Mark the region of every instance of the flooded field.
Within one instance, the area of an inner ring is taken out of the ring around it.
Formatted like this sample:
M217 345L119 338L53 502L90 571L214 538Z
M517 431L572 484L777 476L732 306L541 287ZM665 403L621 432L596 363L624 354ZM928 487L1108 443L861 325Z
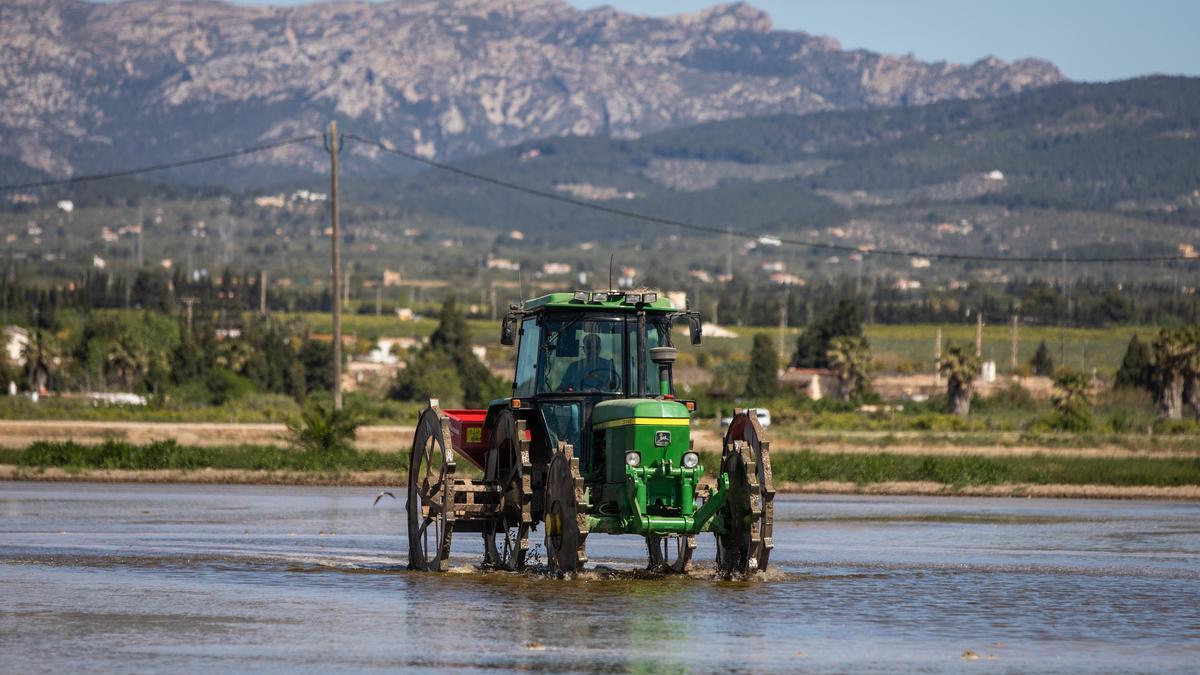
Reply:
M575 580L478 571L479 535L458 536L452 573L436 575L405 572L403 501L385 498L373 508L374 491L364 489L0 483L0 652L7 672L86 670L339 670L448 668L457 671L826 671L831 670L1196 672L1200 665L1200 503L944 498L778 497L772 573L751 582L716 581L703 562L713 556L711 537L701 538L700 570L685 579L641 574L645 551L640 539L596 535L588 540L592 571Z

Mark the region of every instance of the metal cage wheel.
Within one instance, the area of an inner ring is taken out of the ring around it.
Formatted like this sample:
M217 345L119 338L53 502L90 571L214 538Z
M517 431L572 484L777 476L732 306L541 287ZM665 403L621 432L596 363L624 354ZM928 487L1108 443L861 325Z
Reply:
M498 486L501 491L496 507L496 515L483 535L485 549L484 566L518 572L525 568L529 546L528 537L532 525L531 510L531 480L532 466L529 455L529 444L524 421L516 419L511 411L506 410L499 413L490 433L490 446L486 457L485 482Z
M772 534L774 489L769 454L769 444L754 410L745 410L735 415L725 436L722 457L722 472L730 477L730 488L726 502L717 516L720 520L716 533L718 571L723 575L750 574L766 571L773 546Z
M435 408L429 408L421 413L410 454L408 488L408 498L406 503L409 547L409 568L414 570L447 571L453 526L453 522L450 510L453 506L453 476L455 465L452 455L448 420Z
M565 443L561 443L549 462L546 481L545 516L545 544L550 570L561 575L573 574L581 570L587 559L585 545L587 533L584 510L583 481L579 471L578 459L574 458L571 446Z

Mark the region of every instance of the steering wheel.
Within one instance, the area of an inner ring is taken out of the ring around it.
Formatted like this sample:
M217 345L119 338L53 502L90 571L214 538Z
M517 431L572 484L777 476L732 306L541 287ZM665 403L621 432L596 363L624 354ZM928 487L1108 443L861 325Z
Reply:
M611 365L598 365L585 372L580 379L580 390L597 390L620 389L621 383L620 375ZM610 382L614 384L608 388Z

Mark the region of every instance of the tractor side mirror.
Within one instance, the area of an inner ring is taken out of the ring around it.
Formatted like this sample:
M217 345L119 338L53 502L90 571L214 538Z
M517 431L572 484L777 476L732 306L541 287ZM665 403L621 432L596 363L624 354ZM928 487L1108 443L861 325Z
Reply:
M516 315L509 314L504 317L502 324L502 328L500 341L502 345L511 346L515 344L515 339Z
M700 316L697 314L690 314L686 317L688 318L690 334L690 340L692 345L700 345L702 341L702 325Z

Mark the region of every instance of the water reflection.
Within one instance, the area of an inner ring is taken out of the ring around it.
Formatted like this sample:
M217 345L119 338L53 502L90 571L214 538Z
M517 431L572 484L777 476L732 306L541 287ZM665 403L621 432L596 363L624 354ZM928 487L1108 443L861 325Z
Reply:
M5 589L0 607L0 647L13 669L251 669L287 667L322 671L438 667L462 671L589 670L951 670L961 668L965 651L1016 670L1192 670L1200 657L1200 507L1190 504L1030 500L861 498L780 498L772 573L755 581L719 581L711 571L711 541L701 540L698 571L685 578L646 573L640 539L596 536L588 540L593 569L574 580L479 570L480 540L470 534L456 541L450 574L438 575L404 572L403 504L371 508L372 490L189 486L37 485L0 482L0 575Z

